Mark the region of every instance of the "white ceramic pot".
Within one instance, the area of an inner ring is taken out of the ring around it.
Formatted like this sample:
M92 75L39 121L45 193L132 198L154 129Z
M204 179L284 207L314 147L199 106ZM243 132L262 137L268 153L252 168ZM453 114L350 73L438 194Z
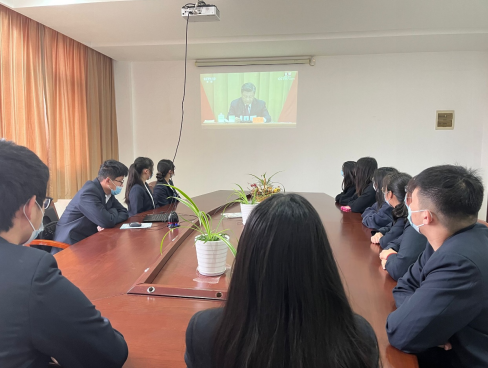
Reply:
M242 204L241 202L240 206L241 208L242 219L244 226L246 223L247 219L252 211L259 203L255 204Z
M203 275L208 276L218 276L226 272L227 245L222 241L209 241L205 242L195 239L195 243L198 263L198 272ZM229 240L228 236L225 237Z

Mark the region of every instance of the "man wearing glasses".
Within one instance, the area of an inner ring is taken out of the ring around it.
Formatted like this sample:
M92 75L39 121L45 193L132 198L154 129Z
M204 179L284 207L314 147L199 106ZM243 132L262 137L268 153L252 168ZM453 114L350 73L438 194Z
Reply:
M62 216L57 224L54 240L72 245L92 235L105 228L113 228L118 224L128 219L128 210L122 206L115 196L121 192L124 183L124 179L128 174L128 168L123 164L114 160L107 160L101 166L97 178L92 181L88 181L70 202ZM51 253L56 253L61 250L58 248L53 248Z
M0 367L5 368L28 367L47 367L53 357L64 367L116 368L122 367L128 355L127 345L122 335L116 331L79 289L62 275L53 256L45 251L22 246L37 237L41 229L44 211L50 204L51 199L45 199L49 174L47 166L31 151L26 148L7 141L0 141L0 227Z

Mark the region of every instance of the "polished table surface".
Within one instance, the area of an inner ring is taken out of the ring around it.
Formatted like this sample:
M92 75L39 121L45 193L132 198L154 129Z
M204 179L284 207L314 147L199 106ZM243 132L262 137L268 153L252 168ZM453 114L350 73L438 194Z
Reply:
M189 298L126 294L142 275L161 258L160 251L161 240L168 230L166 223L154 223L151 229L119 230L120 225L113 229L107 229L57 254L58 265L64 275L80 288L117 330L123 334L129 346L129 357L124 367L151 368L173 368L184 367L185 333L188 322L193 314L201 310L221 306L224 301ZM346 291L354 310L368 320L376 332L384 367L403 368L418 367L415 356L403 353L388 344L385 328L386 318L395 307L391 292L395 283L381 267L378 256L379 247L370 243L370 231L362 225L360 214L343 213L338 209L331 197L320 193L300 193L312 203L321 217L341 273ZM190 234L169 259L153 282L170 287L216 289L226 289L229 281L229 272L219 278L201 278L196 270L196 254L192 245L195 234ZM228 202L232 191L218 191L194 198L202 210L211 211ZM243 226L242 219L225 219L223 226L230 229L231 242L235 245ZM190 220L189 210L180 205L177 212ZM179 228L170 238L181 236L190 230ZM140 214L131 218L128 222L141 221L144 215ZM226 212L239 212L239 207L230 207ZM148 213L157 213L166 209L161 208ZM229 251L228 264L232 265L232 258ZM171 240L165 240L165 248Z

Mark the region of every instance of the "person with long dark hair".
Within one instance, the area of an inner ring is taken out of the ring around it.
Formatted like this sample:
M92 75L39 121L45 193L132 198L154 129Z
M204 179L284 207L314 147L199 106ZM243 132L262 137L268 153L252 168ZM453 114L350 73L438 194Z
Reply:
M341 205L347 205L352 198L356 191L355 182L355 175L356 161L347 161L343 163L342 170L343 181L342 184L342 192L335 197L335 201Z
M227 300L225 307L202 311L193 316L187 329L185 360L188 368L246 368L269 367L292 368L379 367L379 353L375 334L368 322L360 316L354 314L346 296L339 272L323 225L317 212L307 200L296 194L276 194L263 201L252 211L240 238Z
M356 192L352 198L344 209L352 211L352 212L361 213L367 208L373 205L376 200L376 192L373 186L372 180L374 172L378 167L377 161L371 157L363 157L358 160L356 164L356 179L355 177Z
M125 196L125 201L128 206L129 216L133 216L139 213L151 210L155 208L155 203L150 188L146 182L151 179L153 173L154 163L150 158L144 157L138 157L130 167L129 172L127 186Z
M373 230L377 230L381 228L389 225L393 222L392 207L384 201L383 182L385 177L392 174L398 173L398 170L392 167L381 167L374 172L373 179L373 187L376 192L376 201L372 206L367 208L362 214L362 223L367 227Z
M410 266L415 263L418 257L424 250L427 244L427 238L413 229L407 219L408 215L408 210L405 203L406 197L410 195L405 191L410 180L411 176L405 173L399 173L385 178L384 195L385 200L393 209L393 215L397 224L400 218L403 225L402 234L395 239L388 242L380 254L381 264L394 280L397 280L404 275ZM388 237L388 233L385 238Z
M156 207L160 207L171 204L176 204L177 200L174 198L179 196L177 192L172 188L167 186L168 184L172 186L174 185L172 179L175 173L175 166L171 160L167 159L163 159L158 162L156 178L157 178L157 182L154 188L153 193Z

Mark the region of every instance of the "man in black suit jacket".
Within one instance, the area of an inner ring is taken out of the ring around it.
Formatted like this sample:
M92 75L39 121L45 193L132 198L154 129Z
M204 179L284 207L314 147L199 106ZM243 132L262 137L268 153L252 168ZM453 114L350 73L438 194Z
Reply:
M408 190L413 195L405 201L409 207L409 219L413 228L425 235L429 243L425 250L416 262L399 281L393 292L397 310L390 314L387 320L387 331L390 343L403 351L417 354L420 367L462 367L477 368L488 367L488 227L477 223L477 216L483 200L483 187L481 179L474 171L457 166L446 165L429 168L425 170L410 181Z
M22 246L35 238L41 228L44 209L49 206L49 200L45 200L49 171L45 164L32 152L26 148L4 141L0 141L0 221L0 368L46 368L53 357L65 368L118 368L123 366L128 354L127 345L122 335L115 330L78 288L62 275L53 256L44 251Z
M266 107L266 103L262 100L255 99L256 86L251 83L245 83L241 89L241 98L232 101L229 110L228 116L235 116L235 122L240 123L244 121L248 122L252 122L251 116L263 117L265 123L270 123L272 119Z
M54 240L69 244L74 244L92 235L105 228L113 228L119 223L128 219L128 212L115 197L122 189L124 177L128 175L128 170L126 166L119 162L114 160L107 160L101 166L99 172L98 177L92 181L88 181L70 202L59 221L56 228ZM53 248L52 254L58 252L60 248Z

